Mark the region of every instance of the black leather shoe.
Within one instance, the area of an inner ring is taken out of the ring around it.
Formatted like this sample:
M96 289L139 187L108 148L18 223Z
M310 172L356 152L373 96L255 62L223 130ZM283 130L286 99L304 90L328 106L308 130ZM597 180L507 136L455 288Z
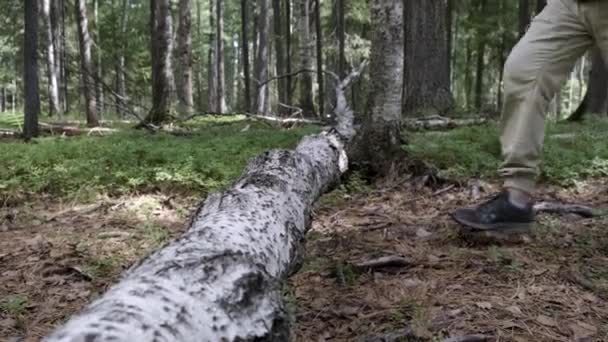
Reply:
M499 231L515 233L528 233L534 223L534 215L533 204L529 203L525 208L520 208L512 204L509 200L509 193L505 190L492 199L480 205L476 208L456 210L451 216L457 222L465 226L475 230L488 231Z

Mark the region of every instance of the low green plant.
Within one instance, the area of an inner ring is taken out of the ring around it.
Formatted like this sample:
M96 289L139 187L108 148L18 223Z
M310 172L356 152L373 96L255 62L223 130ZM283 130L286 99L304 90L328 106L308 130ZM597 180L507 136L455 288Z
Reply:
M107 256L103 256L101 257L90 257L87 261L85 268L85 272L89 275L94 278L102 278L107 277L113 273L116 269L118 265L118 262L115 257Z
M0 311L12 316L18 316L22 314L26 311L29 300L26 296L20 295L9 295L3 299L0 303Z

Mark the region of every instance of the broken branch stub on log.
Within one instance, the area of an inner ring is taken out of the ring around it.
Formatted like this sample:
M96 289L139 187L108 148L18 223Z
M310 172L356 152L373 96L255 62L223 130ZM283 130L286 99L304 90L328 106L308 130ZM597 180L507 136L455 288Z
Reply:
M121 281L64 326L47 338L47 342L106 341L259 341L287 341L289 336L288 317L282 299L281 286L286 277L298 269L303 255L305 233L310 226L312 206L315 200L340 180L341 174L347 170L347 159L344 147L349 131L343 132L338 128L316 135L305 137L294 151L275 150L264 153L251 161L238 181L222 194L211 195L198 210L184 235L144 259L125 273ZM352 127L352 123L342 123L341 127Z

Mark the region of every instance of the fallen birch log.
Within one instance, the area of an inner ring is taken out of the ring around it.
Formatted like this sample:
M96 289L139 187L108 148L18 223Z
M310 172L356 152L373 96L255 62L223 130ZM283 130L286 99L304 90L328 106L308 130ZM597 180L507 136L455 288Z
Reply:
M450 129L460 127L483 124L488 121L484 118L460 119L453 119L441 116L430 116L428 117L404 120L403 126L410 130L433 130Z
M563 214L575 214L587 218L592 218L598 214L594 209L583 205L573 204L567 204L552 202L542 201L544 202L539 202L534 205L534 210L538 213Z
M282 298L282 284L285 279L299 268L303 254L304 236L311 223L311 214L313 202L338 181L347 168L347 158L343 144L352 138L352 111L345 106L339 110L340 119L347 120L330 131L304 138L294 151L276 150L267 152L251 161L238 181L222 194L211 195L198 210L184 235L141 261L125 273L121 281L64 326L47 338L47 342L140 341L288 341L289 320ZM337 91L343 91L351 76L338 85Z

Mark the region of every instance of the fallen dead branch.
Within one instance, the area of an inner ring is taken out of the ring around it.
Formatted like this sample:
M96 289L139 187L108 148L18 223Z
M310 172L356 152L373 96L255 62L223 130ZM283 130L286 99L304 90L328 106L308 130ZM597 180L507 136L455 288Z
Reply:
M386 268L400 268L407 267L412 265L411 261L403 257L399 256L385 256L380 258L363 261L355 264L353 266L358 269L363 270L376 270Z
M118 132L118 130L110 128L101 127L87 128L82 128L74 126L59 125L55 124L40 123L39 126L40 132L55 135L75 136L82 135L86 135L90 136L95 134L102 135L112 134Z
M459 127L469 126L483 124L487 122L486 118L457 119L453 119L436 115L438 116L432 116L420 118L404 120L403 125L406 129L413 130L434 130L451 129Z
M484 335L468 335L466 336L454 337L448 338L443 340L443 342L484 342L489 341L490 338Z
M596 211L592 208L583 205L571 204L566 204L555 202L542 201L544 202L539 202L534 205L534 210L538 213L562 214L575 214L587 218L591 218L597 216Z

